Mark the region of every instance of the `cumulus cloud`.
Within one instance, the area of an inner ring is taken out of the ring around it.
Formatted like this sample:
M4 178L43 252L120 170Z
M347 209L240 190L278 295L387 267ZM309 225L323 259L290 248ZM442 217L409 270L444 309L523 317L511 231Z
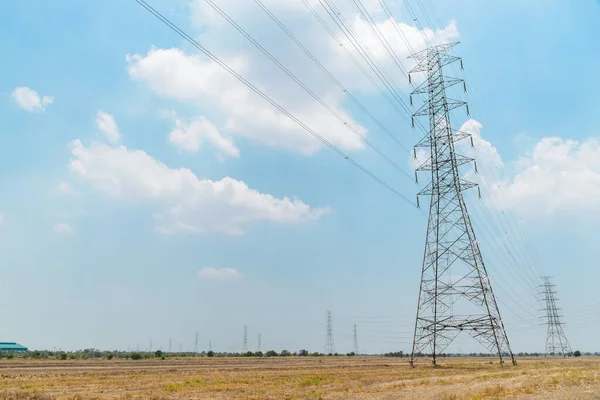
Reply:
M68 223L60 222L62 223L58 223L53 226L53 231L57 234L64 235L68 235L72 233L73 233L73 229L71 227Z
M549 137L541 140L536 144L530 155L519 160L517 164L518 172L513 179L505 184L505 190L508 203L525 211L538 213L549 214L561 211L586 210L600 210L600 145L600 141L596 138L580 141L555 137Z
M543 138L524 156L513 162L506 163L493 145L482 137L483 124L475 120L469 120L461 126L460 131L471 134L474 146L461 146L462 153L476 159L481 173L477 176L471 171L467 172L467 179L475 181L482 186L484 201L497 211L516 210L522 215L535 216L546 216L566 211L600 210L600 204L597 200L600 196L600 140L596 138L580 141L555 137Z
M225 131L254 140L268 146L281 147L307 154L313 154L322 147L322 143L286 116L275 109L213 62L205 60L198 56L185 54L181 49L152 49L144 56L138 55L128 56L129 74L133 79L145 81L158 94L185 102L189 102L210 110L216 114L223 113L227 115L221 125ZM321 135L335 145L345 149L359 149L363 147L362 139L352 134L347 127L317 103L309 103L290 107L289 111L303 121L311 121L311 126L318 127ZM243 71L247 61L242 55L227 62L237 71ZM347 113L338 108L337 112L352 125L365 132Z
M351 126L365 136L367 132L343 107L347 95L285 35L256 4L229 0L220 1L218 5L246 30L345 121L341 122L242 37L204 1L196 0L191 2L192 20L200 33L201 41L211 49L218 49L218 56L231 67L334 145L347 151L363 149L362 139L347 128ZM166 49L150 49L146 54L134 54L127 57L128 68L131 78L145 83L157 94L195 107L215 125L218 131L252 140L264 145L283 148L311 156L322 148L323 144L211 61L176 48ZM363 63L350 43L343 42L341 38L332 39L302 2L295 0L263 0L263 2L343 85L359 97L361 92L373 92L377 90L343 50L347 50ZM435 40L435 33L454 38L458 36L456 24L451 21L442 33L427 29L421 31L413 25L401 23L401 28L412 45L412 49L407 48L391 20L382 15L378 0L369 0L364 4L373 15L380 30L384 32L399 58L405 61L411 50L421 50L425 45L425 39ZM341 5L341 11L357 34L387 71L400 73L367 24L349 5ZM308 0L316 12L323 13L317 1ZM406 82L406 77L396 76L396 82ZM193 147L195 142L185 139L186 146ZM369 70L365 63L362 68Z
M94 143L87 147L78 140L74 140L70 146L73 157L69 164L70 170L100 193L116 199L153 202L163 207L163 211L156 213L157 231L164 233L176 233L181 232L200 233L215 231L231 234L244 234L243 226L254 221L268 221L282 223L296 223L305 221L316 220L328 212L329 208L313 208L298 199L280 198L251 189L243 182L227 177L217 181L206 179L199 179L191 170L184 168L170 168L141 150L130 150L123 146L113 147L98 143Z
M102 110L98 110L96 116L96 126L99 130L105 134L107 138L110 143L118 143L121 137L121 136L114 118L112 115Z
M224 280L237 279L243 276L235 269L229 268L225 268L219 269L212 267L207 267L200 270L197 274L198 278L202 279L213 280Z
M171 132L169 136L170 142L177 147L189 152L198 152L203 142L208 142L226 156L238 157L240 153L238 148L234 144L232 139L221 135L217 127L204 116L200 116L187 123L179 119L175 121L176 126Z
M45 96L41 97L36 91L28 87L18 87L14 89L11 95L13 99L17 104L20 107L25 110L30 112L39 111L44 111L48 105L53 104L54 98L50 96Z

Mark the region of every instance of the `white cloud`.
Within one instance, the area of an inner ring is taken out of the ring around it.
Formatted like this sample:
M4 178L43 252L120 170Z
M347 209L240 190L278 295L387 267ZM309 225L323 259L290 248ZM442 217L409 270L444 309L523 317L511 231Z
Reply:
M57 184L55 190L56 188L56 192L62 195L69 196L73 196L78 194L77 192L69 183L62 181Z
M240 152L233 142L232 138L223 137L216 126L203 116L193 118L191 122L187 123L177 118L175 122L176 126L169 135L169 139L172 144L184 150L191 152L198 152L203 142L205 141L211 144L225 155L228 156L238 157Z
M96 116L96 124L97 128L105 134L109 142L114 144L119 142L121 136L114 118L112 115L107 113L102 110L98 110Z
M37 92L33 90L28 87L17 87L12 93L11 95L14 100L21 108L30 112L37 111L44 111L48 105L53 104L54 98L50 96L45 96L41 97Z
M256 221L269 221L283 223L295 223L311 220L316 220L329 211L329 208L312 208L298 199L279 198L250 189L245 183L229 177L216 181L200 179L188 168L172 169L140 150L128 150L125 146L111 147L97 142L86 148L78 139L71 143L72 160L69 165L70 169L99 192L116 199L154 202L166 209L156 215L158 231L164 233L190 232L197 233L216 231L232 234L243 234L243 225Z
M198 56L186 54L178 49L156 49L148 52L146 56L136 55L128 56L129 72L132 78L147 82L152 88L158 94L197 105L216 114L224 114L225 118L221 125L225 131L254 140L268 146L281 147L307 154L313 154L323 146L321 142L263 100L217 65ZM362 139L350 132L347 127L315 102L307 102L302 104L291 105L287 109L301 120L309 123L311 127L317 128L320 134L335 145L348 150L355 150L363 147ZM247 60L244 56L240 56L227 61L232 68L243 74ZM337 108L338 113L353 126L365 132L347 113ZM295 96L302 97L301 93L285 97L291 99ZM298 89L290 88L294 93Z
M144 82L157 94L197 107L221 132L246 138L268 146L279 147L311 156L322 148L323 144L230 75L215 63L202 57L187 54L179 49L152 49L145 55L138 54L127 56L130 78ZM232 68L333 144L347 151L359 150L364 147L362 139L341 122L242 37L203 0L195 0L191 2L192 21L201 33L200 40L212 50L218 49L218 56ZM349 101L345 93L320 70L279 28L255 3L224 0L218 4L237 22L350 125L366 136L367 131L348 113L344 111L343 104ZM297 0L262 0L271 10L344 86L360 99L360 92L373 92L377 90L344 52L345 47L356 52L348 42L343 47L326 33L305 5ZM349 5L339 5L345 17L388 71L395 71L398 84L408 84L365 23ZM374 15L379 29L383 31L399 58L409 66L406 57L410 52L400 37L391 21L383 17L377 0L369 0L364 4ZM435 34L430 28L420 32L414 25L401 23L401 29L417 51L425 46L424 36L433 41ZM451 38L459 36L453 20L441 33ZM324 12L317 1L308 0L320 12Z
M219 269L212 267L207 267L200 270L197 274L198 278L203 279L216 280L237 279L243 276L235 269L229 268L225 268Z
M471 119L463 124L459 129L461 132L470 133L473 140L473 147L468 146L464 146L464 150L465 155L475 158L480 164L484 164L489 167L492 168L502 167L504 164L496 148L488 141L484 139L481 134L483 127L481 123L475 120Z
M508 164L510 174L505 171L505 163L495 147L481 136L482 126L478 121L470 120L461 126L460 130L472 134L474 147L461 146L462 153L477 160L480 172L477 176L471 170L466 174L467 178L481 184L484 201L497 211L516 210L522 215L535 216L545 216L567 211L579 211L600 210L600 140L595 138L582 141L552 137L543 138L535 144L530 154Z
M549 214L561 211L577 211L600 210L600 152L600 140L593 138L582 142L574 140L552 137L542 139L536 144L530 156L522 158L517 164L519 171L511 181L503 183L508 204L526 212Z
M72 234L73 230L69 224L63 222L59 223L58 223L53 226L53 231L58 234L65 235Z

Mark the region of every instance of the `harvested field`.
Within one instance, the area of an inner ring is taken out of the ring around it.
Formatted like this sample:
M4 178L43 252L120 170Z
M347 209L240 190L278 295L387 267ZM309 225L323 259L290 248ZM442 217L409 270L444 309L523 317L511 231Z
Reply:
M501 367L484 359L443 359L438 368L425 364L410 369L406 359L369 357L343 357L337 358L289 357L283 358L214 358L151 360L69 361L1 360L0 365L0 399L22 400L147 399L163 400L170 399L494 399L509 398L538 399L600 399L600 357L569 359L520 358L518 367L509 366Z

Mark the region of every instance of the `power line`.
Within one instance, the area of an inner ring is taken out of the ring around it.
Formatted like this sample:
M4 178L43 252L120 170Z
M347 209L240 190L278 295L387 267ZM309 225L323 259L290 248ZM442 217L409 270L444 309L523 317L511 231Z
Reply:
M410 155L410 152L378 119L374 117L372 113L348 90L340 82L291 32L287 28L264 4L261 0L254 0L263 10L290 38L330 79L335 84L375 123L400 147Z
M159 12L152 7L144 0L134 0L158 19L183 38L213 61L262 98L289 118L294 122L321 142L349 162L363 173L412 206L416 207L416 204L390 185L357 162L300 120L287 110L239 74L228 65L213 54Z
M341 123L371 148L380 156L409 180L413 181L413 177L388 156L361 133L357 128L353 126L346 120L334 109L326 103L279 61L240 26L224 11L211 0L205 0L211 7L258 49L289 77L295 82L314 99L320 104ZM403 147L408 154L408 149Z

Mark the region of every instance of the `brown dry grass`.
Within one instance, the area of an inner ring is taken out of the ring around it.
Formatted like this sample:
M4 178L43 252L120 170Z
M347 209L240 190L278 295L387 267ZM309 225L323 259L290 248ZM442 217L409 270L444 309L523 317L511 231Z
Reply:
M509 366L501 367L483 359L444 359L437 368L424 364L410 369L405 359L369 358L304 358L237 359L184 359L137 361L114 360L108 361L41 361L3 360L0 364L0 400L66 400L151 399L155 400L180 399L439 399L502 399L506 398L549 399L600 399L600 358L556 359L520 359L517 367Z

